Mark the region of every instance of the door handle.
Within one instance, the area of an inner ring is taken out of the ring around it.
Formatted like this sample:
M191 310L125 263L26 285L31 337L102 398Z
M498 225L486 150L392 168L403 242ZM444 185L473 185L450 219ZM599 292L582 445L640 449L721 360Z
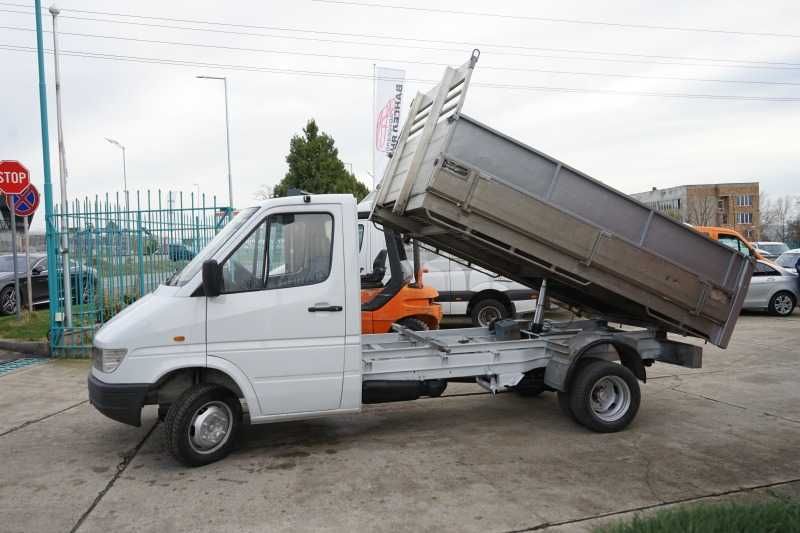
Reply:
M332 305L324 305L320 306L313 306L308 308L308 312L340 312L343 310L343 306Z

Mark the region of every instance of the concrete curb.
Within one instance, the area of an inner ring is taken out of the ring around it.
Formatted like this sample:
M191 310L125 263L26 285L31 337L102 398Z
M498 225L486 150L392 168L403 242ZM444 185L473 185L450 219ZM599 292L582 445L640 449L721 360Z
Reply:
M50 346L48 342L15 340L5 339L0 339L0 350L5 350L33 356L50 357Z

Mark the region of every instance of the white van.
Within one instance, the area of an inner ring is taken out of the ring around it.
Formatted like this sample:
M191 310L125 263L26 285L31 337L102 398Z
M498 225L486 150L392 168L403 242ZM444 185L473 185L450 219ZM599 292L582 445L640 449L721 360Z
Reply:
M532 314L536 306L536 292L523 285L485 270L471 267L458 258L449 257L445 254L438 254L423 248L421 252L421 263L423 270L425 284L436 289L439 294L438 301L445 317L469 317L475 326L487 327L493 320ZM359 216L359 257L360 271L362 275L371 273L373 261L381 249L385 248L385 241L382 230L368 219L374 193L370 193L358 206Z

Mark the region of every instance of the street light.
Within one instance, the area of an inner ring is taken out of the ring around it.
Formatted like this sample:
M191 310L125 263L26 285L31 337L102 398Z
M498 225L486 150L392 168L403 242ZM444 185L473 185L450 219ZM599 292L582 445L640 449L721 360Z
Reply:
M67 182L68 177L62 121L60 66L58 39L57 20L60 10L55 6L51 6L49 10L53 20L53 43L56 101L59 161L60 190L61 198L61 214L66 215L68 211ZM71 276L71 270L69 254L68 220L65 216L62 221L61 250L62 258L65 319L64 323L66 327L72 327ZM12 224L15 219L12 215ZM18 297L17 302L21 302Z
M121 149L122 153L123 169L123 182L124 192L127 193L127 184L126 167L125 146L121 144L121 143L114 139L109 138L105 138L105 140Z
M233 200L233 193L231 169L230 144L229 123L228 96L228 86L226 77L220 77L199 75L195 77L200 79L219 80L224 82L225 114L226 138L227 160L228 183L229 195L229 207L233 208L234 205Z

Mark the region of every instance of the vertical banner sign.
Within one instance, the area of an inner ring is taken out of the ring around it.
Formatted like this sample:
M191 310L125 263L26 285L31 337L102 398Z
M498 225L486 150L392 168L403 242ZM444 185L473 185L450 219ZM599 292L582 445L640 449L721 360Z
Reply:
M388 162L388 156L394 149L399 138L401 125L402 102L405 82L405 70L385 68L376 66L374 80L373 141L373 185L376 186L381 180Z

